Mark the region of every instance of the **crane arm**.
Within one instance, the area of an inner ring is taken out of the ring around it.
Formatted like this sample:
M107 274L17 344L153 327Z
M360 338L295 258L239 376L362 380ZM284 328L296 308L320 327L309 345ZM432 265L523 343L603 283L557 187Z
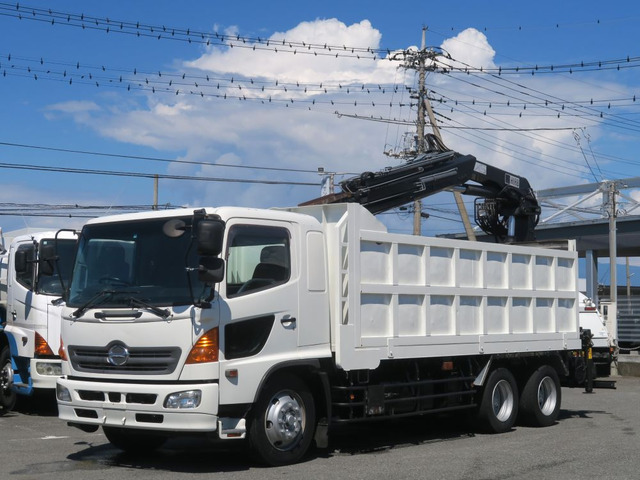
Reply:
M530 241L534 239L534 230L539 218L540 208L534 193L527 179L479 161L473 155L463 155L453 151L438 149L420 155L400 166L388 168L379 172L366 172L341 182L342 192L311 200L300 205L328 203L358 202L374 214L380 213L446 190L456 190L464 194L479 197L475 201L475 220L480 228L500 241Z

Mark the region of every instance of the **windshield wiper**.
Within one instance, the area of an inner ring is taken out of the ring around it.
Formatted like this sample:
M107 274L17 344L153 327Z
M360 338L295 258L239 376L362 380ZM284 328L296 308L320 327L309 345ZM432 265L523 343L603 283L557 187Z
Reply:
M117 291L110 289L105 289L100 291L92 297L86 302L76 310L72 312L72 316L76 318L80 318L88 309L97 304L100 300L107 299L103 297L112 296Z
M153 313L162 318L165 319L171 316L171 312L167 309L162 309L158 307L151 305L140 299L135 297L129 297L128 300L131 307L140 307L145 308L149 310Z
M76 318L80 318L86 311L104 301L111 296L115 294L120 294L124 293L132 294L139 293L135 291L131 291L112 289L104 289L97 293L81 306L76 310L72 312L72 316Z

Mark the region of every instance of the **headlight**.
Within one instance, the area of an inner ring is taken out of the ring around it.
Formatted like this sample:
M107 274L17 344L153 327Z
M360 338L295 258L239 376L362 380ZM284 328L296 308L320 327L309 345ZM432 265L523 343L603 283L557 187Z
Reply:
M66 387L62 386L58 383L56 386L56 394L57 400L65 402L71 402L71 396L70 392Z
M57 363L53 363L37 362L36 365L36 370L39 375L44 376L62 376L62 371L61 364Z
M201 390L189 390L191 391L176 392L167 396L164 402L164 407L174 409L189 409L196 408L200 405L202 394Z

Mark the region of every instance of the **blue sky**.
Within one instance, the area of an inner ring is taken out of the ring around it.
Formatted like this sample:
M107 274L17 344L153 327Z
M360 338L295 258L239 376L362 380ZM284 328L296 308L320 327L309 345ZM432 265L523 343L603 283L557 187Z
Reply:
M28 213L26 208L37 204L111 207L149 205L153 202L153 179L134 176L140 174L165 176L159 180L159 205L237 205L266 207L294 205L319 195L318 166L338 173L337 180L367 170L378 170L400 161L382 154L403 147L404 133L416 127L352 118L373 116L379 119L415 120L407 86L415 86L415 74L384 58L388 53L420 44L422 27L427 27L426 45L446 49L457 66L483 67L482 73L429 73L426 84L443 103L434 101L447 147L527 177L535 190L640 175L637 147L640 134L638 74L640 3L627 1L601 2L513 2L501 1L415 2L235 2L142 0L124 1L31 0L26 3L0 2L0 204L16 203L24 215L0 215L3 231L29 227L80 226L85 219L42 216L53 208ZM431 216L422 227L425 235L462 231L450 193L425 199L425 209ZM383 217L393 231L411 233L410 215L396 211ZM227 34L224 44L204 44L201 33L213 37ZM517 68L524 68L516 74L486 75L484 70ZM119 176L73 173L68 169L119 172ZM365 48L360 59L335 46ZM574 67L580 63L604 62L605 68ZM283 40L311 48L276 47ZM605 62L628 58L619 69ZM373 60L366 47L377 53ZM208 180L183 180L176 176Z

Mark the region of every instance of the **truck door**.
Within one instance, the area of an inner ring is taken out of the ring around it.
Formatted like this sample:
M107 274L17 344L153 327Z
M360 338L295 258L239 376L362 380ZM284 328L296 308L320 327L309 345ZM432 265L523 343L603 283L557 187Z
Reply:
M247 379L259 380L273 365L295 358L298 345L298 270L293 252L295 248L290 225L284 222L236 223L229 221L227 225L226 271L225 282L220 286L222 300L220 328L221 358L221 383L225 382L224 376L232 370L237 377L226 386L245 386L240 393L236 388L221 388L220 403L241 403L245 401L252 401L255 385L251 388ZM241 400L243 394L249 396Z
M7 311L9 323L25 327L30 321L34 321L39 316L31 310L34 308L33 302L34 296L36 266L35 262L36 254L35 246L32 242L17 244L10 257L9 276L9 286ZM26 262L22 262L21 268L16 269L18 252L25 255Z

